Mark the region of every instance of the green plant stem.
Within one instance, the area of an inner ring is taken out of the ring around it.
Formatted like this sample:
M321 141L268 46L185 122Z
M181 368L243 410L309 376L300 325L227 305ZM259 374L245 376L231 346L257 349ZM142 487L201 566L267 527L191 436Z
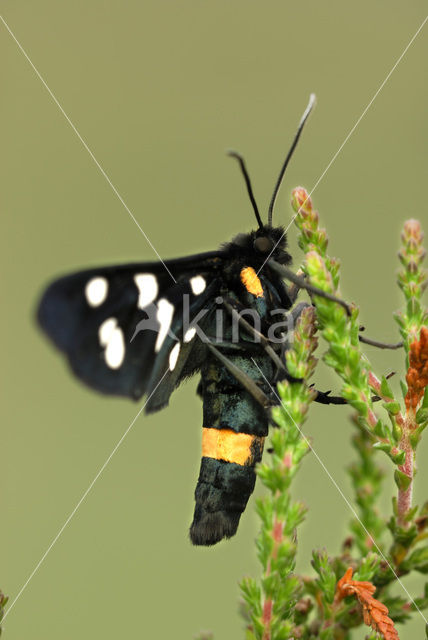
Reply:
M278 389L281 405L272 411L272 418L278 426L271 434L272 459L258 467L258 474L269 493L256 502L262 525L257 541L258 556L262 565L262 580L245 579L240 586L246 603L247 640L350 640L350 631L365 621L380 633L388 626L388 639L397 638L392 621L405 622L411 613L428 607L428 587L413 601L389 593L397 578L415 571L428 575L428 502L419 509L412 506L415 451L423 430L428 424L428 386L423 397L423 384L428 385L428 314L420 299L426 284L426 276L420 267L424 254L420 225L415 220L405 224L400 259L405 268L398 278L406 300L406 310L397 316L406 354L407 384L402 384L405 408L397 400L386 378L376 376L360 347L358 309L352 305L350 314L332 296L339 297L339 262L327 254L327 236L325 230L319 228L318 214L304 189L299 188L293 191L293 205L297 214L295 222L300 231L299 244L307 256L302 271L312 285L330 294L329 300L315 293L311 297L316 310L317 326L328 347L324 360L342 379L341 394L355 411L353 418L357 428L352 440L358 457L349 469L360 516L349 525L353 535L346 538L341 554L331 558L325 550L314 550L312 560L315 576L296 576L294 572L297 549L297 529L305 516L305 506L291 499L290 486L310 446L300 429L304 421L313 393L306 383L315 366L314 350L316 346L313 307L305 310L296 326L294 343L286 355L288 371L302 382L279 384ZM340 582L351 571L363 590L365 581L376 587L377 611L384 621L369 612L362 618L361 602L370 602L366 594L359 604L345 596L337 597ZM394 479L398 489L392 516L388 520L377 511L384 475L377 460L377 449L386 453L394 467ZM378 544L389 528L393 541L390 550L383 550ZM374 392L382 401L375 406L372 401ZM371 639L380 636L370 632L366 637Z
M0 624L4 616L4 610L9 598L3 594L1 590L0 591ZM2 628L0 625L0 636L2 633Z
M259 584L249 577L242 581L241 588L247 607L247 616L250 621L247 630L247 637L259 640L284 640L296 636L296 624L294 618L294 608L302 590L302 583L294 574L295 559L297 550L296 539L296 530L303 520L306 510L303 504L291 500L290 487L304 456L308 453L310 445L307 439L303 437L300 430L315 394L305 383L315 369L316 359L312 356L317 344L314 325L314 309L306 308L296 324L292 348L286 354L287 368L291 375L303 381L290 383L286 381L278 385L278 397L281 405L272 409L272 419L278 427L271 432L271 461L258 466L257 473L269 493L257 502L257 511L261 520L261 529L256 542L263 573Z
M403 293L406 305L405 311L395 315L403 339L407 366L409 365L409 350L412 343L419 338L421 328L427 323L428 317L427 309L422 305L422 294L427 285L427 272L421 267L426 253L423 246L423 234L420 223L415 220L407 220L401 236L402 246L399 253L399 258L403 267L398 276L398 283ZM415 467L414 462L416 443L412 443L412 436L418 429L415 407L407 406L406 415L403 426L400 448L406 452L406 460L399 470L409 478L408 487L399 488L397 500L398 522L402 527L408 527L409 523L406 517L411 510Z

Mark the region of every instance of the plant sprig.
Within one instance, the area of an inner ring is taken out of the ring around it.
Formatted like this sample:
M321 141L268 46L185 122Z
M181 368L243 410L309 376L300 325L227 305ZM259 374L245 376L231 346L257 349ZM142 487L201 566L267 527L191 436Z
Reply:
M7 603L9 598L3 594L1 590L0 591L0 635L2 634L2 630L1 621L3 620L5 607Z
M362 353L359 338L358 309L353 307L349 318L343 308L329 300L314 295L321 336L327 341L328 350L323 359L343 380L341 394L356 411L355 419L358 429L353 441L359 456L350 471L360 513L359 521L350 523L361 556L373 548L379 552L378 567L372 577L375 584L381 585L384 591L384 598L388 598L386 587L400 576L413 570L425 570L428 548L420 547L412 551L426 536L426 506L419 510L411 505L415 450L428 419L425 405L428 401L425 389L428 382L428 329L426 325L428 314L422 303L422 294L427 282L426 275L421 266L425 253L422 246L423 235L418 221L408 221L402 235L403 246L400 252L400 259L405 268L399 275L399 283L405 295L406 311L396 316L400 326L406 354L407 386L403 386L405 397L405 408L395 397L385 376L380 379L375 375L366 356ZM319 228L319 218L306 191L298 187L293 193L292 204L297 214L295 220L300 231L299 244L306 253L306 261L303 268L311 284L339 297L339 262L327 255L328 242L325 230ZM380 493L382 473L374 457L374 449L380 449L388 455L395 467L394 478L398 491L392 515L388 522L376 512L376 500ZM387 524L394 541L385 557L378 543L385 532ZM371 397L372 391L383 400L382 406L387 416L380 417ZM417 535L418 526L422 531Z
M395 315L402 336L406 362L406 375L401 384L405 403L396 398L385 376L377 376L361 348L359 337L358 308L352 304L349 313L333 299L312 295L313 306L304 309L295 327L294 341L286 355L287 368L299 381L278 384L279 406L272 410L271 458L257 467L257 472L267 491L266 496L255 503L262 527L256 541L257 552L262 568L261 579L245 578L240 585L245 600L246 640L349 640L351 630L365 623L373 629L366 637L370 640L381 637L385 640L399 639L394 623L405 623L412 613L428 607L428 583L422 595L411 599L408 594L392 595L391 588L402 576L415 571L428 575L428 501L420 507L412 505L416 449L428 421L428 314L421 297L428 281L422 266L424 255L422 230L418 221L410 220L404 226L400 258L403 268L399 275L399 285L405 297L405 310ZM312 551L313 576L296 576L297 529L304 521L306 509L302 503L292 499L290 491L292 483L311 447L301 430L315 393L307 382L316 365L317 331L328 347L322 358L338 375L342 382L341 393L354 412L352 418L355 429L352 440L357 456L349 469L358 516L349 523L349 532L339 553L331 555L324 549ZM306 191L298 187L293 192L292 203L296 213L295 221L300 233L298 241L306 256L302 269L310 284L339 298L340 262L327 254L328 242L326 231L319 227L319 217ZM380 513L377 506L387 474L379 465L379 451L386 453L392 464L390 468L398 491L390 515ZM388 532L392 540L388 546L386 539Z
M272 454L270 460L258 466L257 473L268 492L265 497L257 500L257 510L262 526L256 541L258 556L262 566L263 575L259 582L251 578L245 578L241 583L241 589L249 614L250 623L247 627L247 639L268 640L272 639L285 640L296 635L296 626L293 617L303 585L294 572L297 547L296 538L296 529L303 521L306 509L302 503L293 501L290 492L291 483L300 468L304 456L309 452L310 442L302 436L301 427L306 417L309 405L316 393L305 382L313 373L316 363L313 353L317 345L314 324L315 317L314 310L310 307L304 309L296 325L293 345L286 355L287 367L291 375L302 380L301 382L283 382L278 385L278 398L280 405L272 410L272 417L277 427L272 433L270 445ZM298 619L303 619L307 613L301 605Z

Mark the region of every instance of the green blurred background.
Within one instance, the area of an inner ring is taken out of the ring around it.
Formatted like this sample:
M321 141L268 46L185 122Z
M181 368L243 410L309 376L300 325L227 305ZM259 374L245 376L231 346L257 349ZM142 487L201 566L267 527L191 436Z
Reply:
M276 223L289 224L289 190L300 184L311 189L425 17L425 2L305 2L265 1L103 1L2 0L3 16L163 258L212 249L255 223L236 164L224 155L231 146L245 154L261 209L265 210L280 166L311 91L319 100L286 177L276 210ZM140 408L128 401L101 397L80 385L34 326L34 308L43 286L54 276L85 266L156 257L7 31L0 24L2 161L0 172L3 231L1 235L2 285L1 519L0 586L13 599ZM245 574L259 575L253 542L258 526L252 498L235 539L208 549L192 548L187 537L200 456L201 408L193 380L175 393L169 408L154 416L140 418L4 622L7 640L140 637L187 639L202 629L213 629L216 640L243 637L243 624L238 615L238 581ZM395 282L400 228L404 219L414 216L426 223L427 46L425 26L314 193L314 201L330 234L332 254L343 259L342 293L362 306L362 320L371 336L393 341L398 337L391 313L402 304ZM308 571L313 546L336 552L351 512L313 455L307 457L294 491L311 509L300 534L299 570ZM321 458L347 496L353 500L345 470L352 458L348 409L315 407L305 428ZM366 348L379 372L402 371L402 355ZM417 499L425 499L428 475L425 465L427 442L420 448ZM423 636L424 622L418 617L399 632L402 640ZM338 388L338 381L320 368L316 378L321 389ZM289 238L297 267L301 258L293 228ZM423 581L405 580L406 585L416 596ZM392 485L383 503L389 509ZM386 456L378 459L391 472ZM364 638L362 627L353 636Z

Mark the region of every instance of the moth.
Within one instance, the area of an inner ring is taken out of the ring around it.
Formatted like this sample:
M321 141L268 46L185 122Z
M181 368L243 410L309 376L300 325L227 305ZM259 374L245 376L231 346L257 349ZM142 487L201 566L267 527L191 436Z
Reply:
M194 518L190 528L190 539L194 545L211 545L234 535L255 483L255 466L262 456L264 440L268 433L269 409L276 401L271 387L287 375L283 355L288 347L288 321L297 319L302 307L294 304L298 287L314 290L305 280L297 277L287 268L292 259L286 249L286 235L282 227L272 225L274 204L284 173L314 102L312 95L277 180L269 207L267 222L262 222L243 158L235 152L231 153L239 162L258 225L252 232L239 234L217 250L162 262L135 263L84 270L55 280L43 294L38 310L38 322L46 334L66 356L74 374L91 387L102 393L129 397L136 400L146 396L145 412L151 413L165 408L175 388L188 377L200 374L198 393L203 399L202 459L196 490ZM294 283L294 291L284 283L284 276Z

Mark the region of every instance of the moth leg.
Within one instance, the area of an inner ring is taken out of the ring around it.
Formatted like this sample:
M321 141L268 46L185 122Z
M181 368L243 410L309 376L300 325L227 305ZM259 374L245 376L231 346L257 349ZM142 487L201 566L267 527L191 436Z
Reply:
M288 314L287 318L291 317L291 323L293 330L304 309L313 306L309 303L303 301L298 304L294 306ZM285 355L286 351L290 348L290 344L286 333L284 337L284 341L281 345L281 360L285 363Z
M256 342L260 344L275 364L278 369L286 370L284 363L281 360L270 344L268 339L260 332L251 325L246 319L241 316L237 310L238 304L230 298L224 299L222 303L226 310L251 337L253 337Z
M235 301L228 299L223 299L223 305L225 308L251 336L258 340L263 348L268 354L280 370L285 374L284 376L292 382L300 381L289 374L284 363L272 348L267 338L244 319L237 311L235 307L239 306ZM228 369L232 374L263 407L272 405L269 399L259 388L249 376L235 365L225 356L218 351L211 343L206 344L214 354ZM340 396L331 396L330 391L324 392L316 390L317 394L315 401L324 404L333 404L340 405L347 404L346 400ZM304 309L312 306L306 302L302 302L290 311L289 315L292 317L294 326ZM288 342L284 342L282 346L282 356L288 348ZM233 343L224 343L224 346L234 346ZM378 400L377 396L373 396L372 400Z
M196 394L201 398L203 398L203 387L202 378L197 385Z
M310 303L302 301L302 302L296 305L291 310L287 316L287 318L291 318L291 326L294 328L299 318L304 310L305 309L312 306ZM284 334L284 339L281 345L281 352L280 359L285 365L286 361L286 352L290 349L289 333ZM296 381L301 381L300 379L296 379L289 374L285 377L291 382ZM279 369L274 381L277 382L281 380ZM286 366L285 366L285 370L287 371Z
M224 355L215 347L210 343L206 343L211 352L222 362L229 371L264 409L269 409L276 403L271 401L267 395L261 390L251 377L234 364L231 360ZM315 389L317 396L313 401L324 404L334 404L339 405L348 404L346 400L339 396L330 396L330 391L324 392ZM371 401L376 401L380 399L378 396L373 396ZM298 379L292 378L292 381L301 381Z
M287 292L291 302L293 305L296 301L299 293L301 289L300 285L296 284L297 283L293 283L287 288ZM296 276L297 276L304 279L305 275L302 269L298 269L297 273L296 271Z
M274 270L286 279L299 286L299 288L304 289L316 295L335 302L344 308L349 317L351 314L351 308L345 301L317 287L312 285L304 279L295 274L293 271L271 259L270 258L269 264Z
M313 401L323 404L333 404L338 405L349 404L346 400L340 396L331 396L329 391L324 392L314 389L317 394ZM313 387L313 385L310 386Z
M228 358L224 355L211 343L207 342L206 345L213 354L228 370L235 378L266 411L272 406L272 403L268 396L261 390L251 377L237 366Z
M289 374L285 365L285 361L277 354L271 345L269 339L262 333L256 329L244 318L240 314L237 310L243 308L238 302L230 298L225 298L222 303L224 307L245 331L260 345L269 356L276 366L278 371L282 371L282 378L285 378L291 381L295 381L299 380ZM303 305L308 307L307 303L301 303ZM299 316L303 309L303 308L299 312Z
M398 349L403 347L403 341L395 343L385 343L381 341L374 340L365 336L359 335L359 341L365 344L376 347L380 349L389 349L393 350ZM292 303L296 301L299 291L303 288L301 284L298 284L296 279L288 289L287 292ZM306 277L303 270L299 269L295 275L305 281L306 281ZM312 299L311 293L316 293L308 288L308 292ZM360 327L360 331L364 331L364 327Z
M229 341L218 341L212 336L206 336L209 343L214 345L218 349L222 349L239 352L243 352L247 353L250 352L256 355L260 355L260 353L263 348L260 344L248 342L248 341L233 342Z
M301 283L293 282L287 288L287 293L289 297L292 304L296 302L298 295L302 288ZM307 277L303 270L300 267L295 274L298 278L306 282L307 282ZM308 290L309 296L312 301L312 294Z
M331 391L322 392L316 389L313 390L316 391L317 395L314 399L315 402L323 404L333 404L338 405L349 404L347 400L340 396L330 396ZM374 395L370 397L372 402L377 402L381 400L380 396ZM310 385L312 389L314 385Z
M291 382L296 382L301 380L291 375L288 371L285 363L284 354L288 347L288 342L285 337L281 345L281 355L279 356L272 347L268 338L256 329L237 312L245 308L240 303L233 299L229 298L225 298L222 303L224 307L245 331L247 331L264 350L269 356L276 366L277 372L274 378L274 382L285 379ZM297 312L290 312L294 323L304 309L310 304L303 302L296 306Z
M366 344L376 347L380 349L398 349L403 347L403 341L401 341L397 343L385 343L371 339L361 335L359 335L359 341Z
M215 346L218 350L222 348L229 349L235 351L243 351L248 352L249 349L254 349L255 355L258 355L260 351L260 345L251 345L251 343L236 343L221 341L223 342L215 342ZM203 398L203 384L201 379L197 385L196 394L202 398ZM208 340L213 343L214 338L207 336Z

